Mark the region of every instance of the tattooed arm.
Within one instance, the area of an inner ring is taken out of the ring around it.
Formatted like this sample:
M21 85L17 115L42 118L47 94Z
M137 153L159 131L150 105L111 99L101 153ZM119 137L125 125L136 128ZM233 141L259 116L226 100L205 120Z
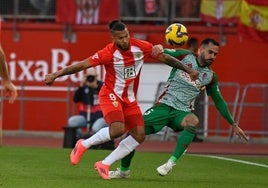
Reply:
M158 56L158 60L159 60L170 66L175 68L180 69L188 73L192 79L193 80L194 80L198 79L199 73L198 71L194 70L186 65L182 63L182 62L175 58L167 54L166 54L163 53Z
M154 45L152 51L152 56L158 60L165 63L166 64L170 66L175 68L180 69L186 72L190 75L191 79L194 80L198 79L199 73L198 71L192 69L186 65L181 62L181 61L176 58L173 57L168 54L162 53L164 52L163 47L162 45L158 44L159 45Z
M48 74L45 76L45 80L44 80L47 85L52 85L54 83L55 79L63 76L73 74L79 72L88 68L91 67L88 59L86 59L74 64L70 65L60 70L53 73Z

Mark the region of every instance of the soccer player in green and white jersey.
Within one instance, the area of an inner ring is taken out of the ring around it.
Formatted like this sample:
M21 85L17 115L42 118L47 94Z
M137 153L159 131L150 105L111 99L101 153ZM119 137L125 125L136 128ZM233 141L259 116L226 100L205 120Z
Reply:
M199 122L198 117L192 112L194 101L202 90L202 89L206 89L207 95L211 96L217 109L220 113L230 124L234 133L240 138L244 138L248 142L248 138L244 132L234 120L223 97L222 96L218 84L217 75L212 71L210 67L214 61L219 51L219 43L213 39L207 38L201 42L199 53L197 56L189 50L179 49L164 49L164 53L170 54L172 56L177 58L190 67L199 72L199 77L197 80L193 81L186 72L179 69L172 69L167 82L167 86L159 98L158 102L144 113L145 131L146 135L157 133L165 126L171 127L174 131L181 131L181 134L177 141L177 143L173 153L166 163L157 168L158 173L163 176L169 173L175 165L177 160L181 157L184 152L191 143L195 135L196 129ZM114 171L110 171L109 174L110 178L127 178L131 174L129 169L132 157L134 156L134 152L122 159L120 168Z

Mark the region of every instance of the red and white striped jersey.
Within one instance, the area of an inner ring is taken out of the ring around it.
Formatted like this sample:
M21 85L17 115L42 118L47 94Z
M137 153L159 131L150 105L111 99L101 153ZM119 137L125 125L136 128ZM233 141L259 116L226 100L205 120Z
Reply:
M153 45L149 42L133 38L130 38L130 46L128 50L122 50L116 47L117 46L113 43L108 44L107 46L97 52L92 56L89 57L89 59L91 66L104 65L106 72L104 83L104 85L114 91L115 94L125 102L129 103L135 101L139 82L140 72L144 62L148 57L151 57Z

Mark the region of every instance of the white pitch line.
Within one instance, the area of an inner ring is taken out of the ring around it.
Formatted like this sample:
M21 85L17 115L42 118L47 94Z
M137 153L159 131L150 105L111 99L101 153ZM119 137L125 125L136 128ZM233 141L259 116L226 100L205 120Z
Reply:
M267 168L268 168L268 165L257 163L246 161L235 159L223 157L210 155L206 155L192 154L188 154L186 155L197 156L211 158L223 160L235 162L249 165L262 167Z

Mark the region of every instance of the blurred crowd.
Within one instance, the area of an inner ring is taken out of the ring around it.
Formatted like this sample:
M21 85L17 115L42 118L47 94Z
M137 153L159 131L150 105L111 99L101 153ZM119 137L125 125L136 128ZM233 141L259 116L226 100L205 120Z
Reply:
M145 19L149 17L153 19L162 18L164 19L168 17L191 18L199 18L200 8L200 0L136 0L117 0L118 4L113 2L113 5L119 7L119 11L118 15L124 20L125 16L129 18L128 21L135 20L142 20L144 17ZM42 16L56 16L57 12L57 7L56 7L59 3L56 2L59 0L25 0L21 1L13 0L0 0L0 15L5 18L5 15L11 15L15 14L22 15L29 15ZM101 6L101 4L105 0L70 0L75 2L78 7L82 5L84 10L94 9L93 5ZM55 21L55 19L50 19L50 21Z

